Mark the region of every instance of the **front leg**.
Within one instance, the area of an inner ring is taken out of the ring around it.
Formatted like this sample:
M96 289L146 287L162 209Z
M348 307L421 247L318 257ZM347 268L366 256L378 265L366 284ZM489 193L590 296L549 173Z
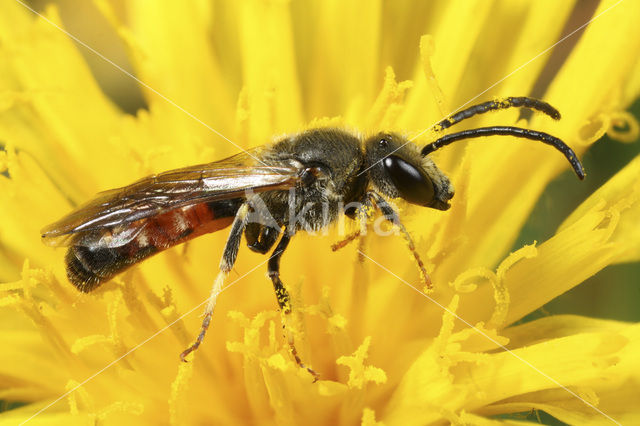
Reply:
M363 250L364 244L368 231L368 223L373 214L373 205L371 200L366 193L362 200L357 207L352 207L347 211L344 212L346 216L358 222L358 229L332 245L331 247L332 251L336 251L346 246L354 240L358 239L359 245L359 250ZM360 263L364 259L359 255Z
M388 202L380 195L373 191L367 193L365 197L373 202L377 208L381 211L385 218L400 230L420 270L420 274L426 289L431 289L432 285L431 280L419 255L415 247L415 245L410 235L402 223L398 214Z
M346 237L339 241L331 245L331 247L332 251L336 251L346 246L357 238L361 236L361 232L359 228L358 230L346 236Z
M398 214L381 195L373 191L369 191L364 196L356 212L360 227L358 230L348 235L343 239L335 243L331 246L332 250L336 251L344 247L351 242L357 239L359 240L359 259L361 263L364 258L363 248L364 244L364 239L367 234L367 225L372 215L373 208L376 207L391 224L398 227L402 234L420 270L420 274L424 284L427 289L432 289L432 284L430 278L420 257L417 251L410 235L402 223Z
M307 370L314 378L314 382L319 379L319 375L312 369L304 364L298 354L294 341L294 337L289 327L287 327L292 309L290 296L288 292L280 278L280 258L290 242L291 236L286 228L285 228L281 239L271 256L268 263L268 272L273 284L278 304L283 314L284 318L283 328L292 354L298 366Z

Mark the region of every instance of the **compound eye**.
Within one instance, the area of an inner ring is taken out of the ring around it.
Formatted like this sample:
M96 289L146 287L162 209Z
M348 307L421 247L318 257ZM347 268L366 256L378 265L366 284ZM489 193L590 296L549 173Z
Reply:
M435 192L433 184L429 178L420 170L398 156L390 155L383 160L384 167L399 193L400 197L411 203L424 206L429 206L433 201Z

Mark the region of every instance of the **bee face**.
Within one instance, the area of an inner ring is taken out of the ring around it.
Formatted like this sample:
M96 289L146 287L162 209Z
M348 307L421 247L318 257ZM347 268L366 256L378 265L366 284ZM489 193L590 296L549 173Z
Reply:
M423 156L415 145L408 142L406 138L394 133L380 133L370 138L365 141L365 154L367 163L371 166L369 173L372 185L381 193L391 198L401 198L410 203L446 211L450 206L448 202L454 194L453 188L448 178L440 171L432 160Z

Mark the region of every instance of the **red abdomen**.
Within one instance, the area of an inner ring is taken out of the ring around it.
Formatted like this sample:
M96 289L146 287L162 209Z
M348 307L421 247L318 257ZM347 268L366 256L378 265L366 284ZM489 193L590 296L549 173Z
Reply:
M141 231L130 241L120 247L95 247L72 244L66 255L67 273L69 279L80 291L89 292L105 281L110 279L136 263L172 246L182 243L201 235L221 230L231 224L237 211L243 200L239 199L233 199L193 205L170 211L154 217L146 218L130 226L142 226Z

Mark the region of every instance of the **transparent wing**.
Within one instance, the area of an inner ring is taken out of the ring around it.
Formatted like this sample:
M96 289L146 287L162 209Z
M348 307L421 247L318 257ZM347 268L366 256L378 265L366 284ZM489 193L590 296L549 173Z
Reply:
M42 229L43 243L52 246L64 246L72 243L89 246L116 247L121 246L132 240L144 227L146 223L143 219L162 214L175 209L195 204L244 197L246 191L250 190L256 193L293 187L298 182L302 165L295 160L281 160L274 166L257 163L255 158L259 153L255 151L248 153L244 152L216 162L173 170L142 179L128 186L99 193L97 197L81 206L58 221Z

